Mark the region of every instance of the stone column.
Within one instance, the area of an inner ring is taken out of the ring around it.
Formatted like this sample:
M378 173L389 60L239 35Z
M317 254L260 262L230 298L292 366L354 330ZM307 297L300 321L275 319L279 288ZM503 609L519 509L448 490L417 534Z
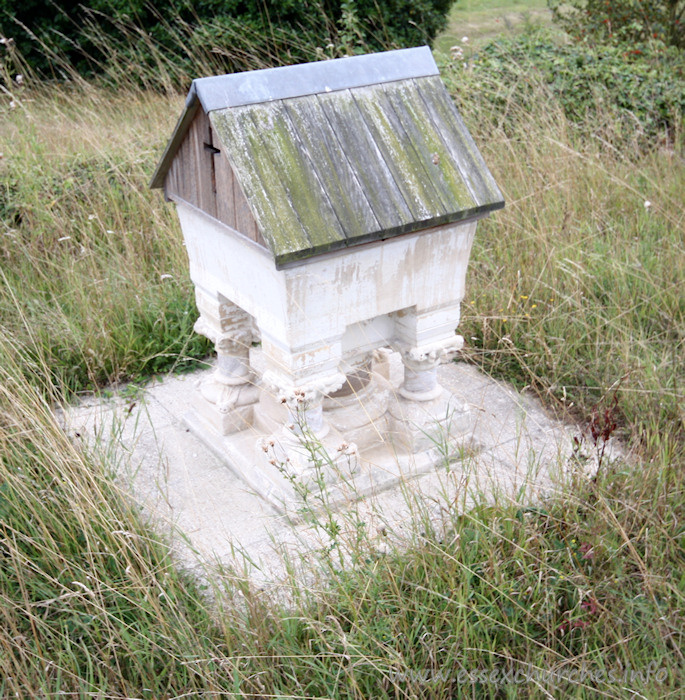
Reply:
M288 475L307 482L317 478L317 468L325 472L325 481L335 481L338 468L356 469L356 446L345 441L337 431L331 431L329 423L325 419L323 408L324 399L344 385L346 377L340 370L340 337L334 337L303 347L290 347L261 328L265 371L262 377L263 387L272 389L271 398L264 394L262 399L265 404L274 401L286 409L283 425L271 435L258 441L257 455Z
M433 309L419 311L411 309L397 313L394 349L400 352L404 367L404 379L394 400L388 409L390 436L397 445L409 452L416 452L432 449L448 449L448 443L463 435L470 427L470 417L467 405L462 398L452 395L439 384L437 376L438 367L442 361L454 355L463 345L463 338L456 334L460 308L458 303Z
M252 342L251 317L236 305L219 295L211 295L197 288L196 295L200 316L195 325L195 331L207 337L214 343L217 354L215 370L210 376L198 382L198 392L194 402L194 407L200 416L223 436L249 428L253 422L254 405L260 396L249 363L249 353Z
M441 396L443 389L437 380L437 368L444 356L449 353L459 349L458 336L455 336L454 340L450 339L445 346L440 346L424 349L417 347L405 347L400 350L404 369L404 380L398 392L405 398L412 401L431 401Z
M279 381L272 375L266 375L265 381L271 384L276 389L278 401L286 406L287 410L286 429L296 436L301 437L322 440L327 436L330 430L330 424L324 419L323 408L324 397L339 388L344 383L344 375L336 374L327 377L323 377L297 386L281 383L280 387L274 383Z

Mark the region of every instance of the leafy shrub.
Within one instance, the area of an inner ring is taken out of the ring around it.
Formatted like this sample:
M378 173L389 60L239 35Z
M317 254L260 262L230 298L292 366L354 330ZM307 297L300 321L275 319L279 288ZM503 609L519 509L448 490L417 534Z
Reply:
M663 141L674 142L685 112L685 54L674 48L655 51L631 49L616 44L599 48L584 44L557 45L549 33L538 32L511 38L503 38L485 45L468 61L452 60L450 69L445 73L457 101L469 99L477 92L492 118L505 122L513 108L532 114L538 112L540 102L549 98L560 107L568 120L584 135L594 135L617 146L632 143L642 150Z
M685 0L547 0L555 21L572 37L594 43L610 43L616 41L626 43L644 43L652 39L658 40L669 46L685 48Z
M152 83L152 74L177 85L208 71L223 72L287 64L331 56L428 44L444 26L451 0L200 0L170 0L162 7L145 0L90 0L85 7L74 0L56 4L46 0L25 0L19 8L12 0L0 0L0 34L13 37L18 51L41 76L68 74L73 69L81 75L103 74L120 82L123 76L142 78L142 83Z

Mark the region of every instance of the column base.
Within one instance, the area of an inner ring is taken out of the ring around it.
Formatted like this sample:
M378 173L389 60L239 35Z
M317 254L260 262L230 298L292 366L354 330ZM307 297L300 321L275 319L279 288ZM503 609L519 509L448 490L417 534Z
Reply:
M246 429L253 425L254 419L254 406L258 402L260 393L259 389L255 384L242 380L238 383L233 383L229 379L219 378L214 374L198 383L192 399L192 408L221 435L229 435Z
M402 453L415 453L435 449L449 458L456 451L471 427L471 412L465 401L439 387L440 391L433 398L418 401L407 398L401 392L394 396L388 407L387 417L388 429L387 436L391 443Z

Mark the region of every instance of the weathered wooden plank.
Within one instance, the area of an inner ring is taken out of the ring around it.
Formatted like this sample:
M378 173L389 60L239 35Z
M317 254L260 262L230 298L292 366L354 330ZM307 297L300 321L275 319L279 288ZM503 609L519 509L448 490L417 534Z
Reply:
M235 174L251 204L257 223L277 261L289 259L293 255L297 256L302 250L310 248L310 242L303 233L301 224L290 202L275 166L262 152L264 146L250 114L251 107L239 107L210 113L210 119L222 145L221 149L228 149ZM255 159L254 153L262 156Z
M345 239L345 235L331 203L324 183L319 180L313 164L305 152L285 109L283 100L253 106L249 111L255 128L261 139L261 147L251 154L254 159L270 160L278 173L289 200L302 226L302 232L308 238L311 245L306 247L321 253L339 245Z
M199 109L191 128L193 151L193 160L197 185L198 207L212 216L216 217L217 209L215 186L215 176L212 152L206 148L204 144L211 145L211 140L209 118Z
M197 116L190 127L187 140L187 147L185 153L185 166L186 172L184 175L188 188L192 187L193 197L192 203L197 207L202 209L201 203L200 176L201 170L197 155L199 143L197 123Z
M226 153L220 150L213 155L215 175L217 212L216 217L221 221L232 228L239 230L236 223L236 210L234 190L234 175L226 154Z
M478 206L503 205L503 197L472 138L439 77L428 77L413 80L425 104L434 126L443 139L470 190Z
M421 221L444 215L446 210L436 190L427 179L425 172L417 154L392 109L380 85L358 89L353 92L356 103L366 122L415 220Z
M415 151L427 178L438 192L447 214L473 208L476 204L469 190L441 135L436 131L424 102L414 84L408 81L383 86L383 92Z
M256 221L238 181L234 177L233 187L235 206L235 229L249 238L254 241L259 242L261 237L259 233Z
M226 152L221 150L210 123L209 124L209 142L214 150L212 155L214 171L216 203L216 217L221 221L232 228L236 228L235 198L234 191L234 174Z
M165 189L165 195L167 199L174 195L179 196L181 193L179 172L180 168L180 159L178 153L174 158L168 170L164 185Z
M197 193L197 181L194 173L193 150L192 138L186 138L182 144L181 153L180 173L181 181L181 196L196 207L199 203L199 199Z
M184 153L187 148L186 143L187 139L184 139L178 150L174 160L174 165L177 170L177 191L178 195L187 200L186 191L186 187L183 175L184 175L184 168L185 160Z
M338 220L347 239L356 238L377 231L382 228L371 207L357 176L341 151L340 145L323 110L315 97L310 96L289 100L284 105L287 114L320 182L324 184L326 194L334 210Z
M340 145L341 153L360 182L374 214L383 230L405 226L414 219L390 170L357 106L352 94L349 90L330 94L321 93L316 97Z

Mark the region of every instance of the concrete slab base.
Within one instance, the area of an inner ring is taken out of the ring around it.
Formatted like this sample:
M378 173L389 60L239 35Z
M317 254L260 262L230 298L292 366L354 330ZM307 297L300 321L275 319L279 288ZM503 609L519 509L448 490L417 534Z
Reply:
M563 424L548 415L536 401L486 376L470 365L452 362L439 366L439 381L450 393L464 397L472 417L468 432L446 452L438 444L409 458L386 441L367 448L361 465L334 488L316 475L302 488L275 478L279 470L253 469L258 435L245 431L217 443L218 436L201 438L203 429L187 414L195 382L211 369L192 375L167 377L140 389L128 388L107 399L92 396L58 413L67 434L116 469L116 479L158 529L170 532L179 557L185 566L203 571L209 561L238 569L257 583L284 581L292 558L304 560L330 545L330 532L321 527L322 513L335 517L342 527L358 528L361 521L367 537L382 547L387 538L408 536L418 517L437 522L455 508L467 508L473 500L498 496L529 501L554 489L558 479L573 463L573 437L581 434L577 426ZM399 355L390 358L387 382L392 392L401 384L403 370ZM342 437L334 427L331 445Z
M304 441L293 449L298 449L307 461L314 459L315 463L304 475L289 474L282 460L276 460L260 449L258 439L256 445L254 432L246 431L228 436L222 436L212 430L192 412L184 415L184 421L191 429L194 435L257 494L266 500L278 512L295 521L312 507L306 504L306 494L326 489L325 502L327 508L337 509L365 496L391 488L400 482L411 479L435 469L447 460L459 460L461 450L472 449L470 437L463 437L448 441L449 453L445 454L439 447L423 450L414 454L402 454L395 451L391 445L381 446L365 451L363 460L356 453L348 454L340 446L345 444L345 437L332 429L323 442Z
M264 427L257 424L224 436L198 410L190 409L182 418L193 434L249 487L282 514L296 520L311 509L306 496L325 490L325 508L335 509L373 493L378 493L461 458L466 449L473 454L480 449L468 431L471 413L464 401L444 391L437 399L420 403L403 399L388 378L373 372L370 383L358 401L348 399L338 407L331 398L325 416L331 427L323 439L305 435L296 436L284 429L273 434L269 423ZM385 407L390 403L389 411L379 411L377 403ZM362 419L353 420L354 413ZM259 357L252 360L259 365Z

